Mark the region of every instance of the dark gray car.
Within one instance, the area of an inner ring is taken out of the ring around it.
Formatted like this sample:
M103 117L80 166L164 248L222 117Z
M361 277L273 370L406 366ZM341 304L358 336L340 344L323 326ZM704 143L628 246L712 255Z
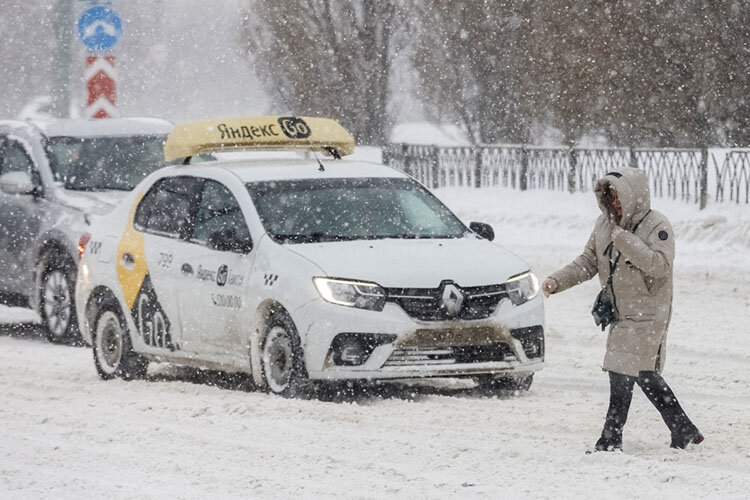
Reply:
M30 307L38 311L50 341L62 343L74 340L78 335L74 303L74 295L79 243L86 233L92 216L107 212L145 176L164 165L162 144L173 125L165 120L141 118L126 118L106 120L58 120L47 122L0 121L0 300L6 303Z

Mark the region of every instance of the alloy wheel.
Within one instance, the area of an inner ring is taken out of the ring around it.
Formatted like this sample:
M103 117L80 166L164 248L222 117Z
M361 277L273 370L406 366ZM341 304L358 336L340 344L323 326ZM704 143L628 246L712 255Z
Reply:
M47 274L44 285L44 311L48 328L51 333L56 337L61 338L66 335L70 321L72 304L70 292L64 272L60 270L52 270Z

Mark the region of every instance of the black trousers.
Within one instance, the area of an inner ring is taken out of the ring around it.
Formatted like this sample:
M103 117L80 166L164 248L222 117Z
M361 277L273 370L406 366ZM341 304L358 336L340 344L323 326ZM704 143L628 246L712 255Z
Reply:
M633 393L634 384L637 383L649 400L659 412L670 431L674 442L686 436L691 436L697 434L698 430L685 413L671 389L658 372L654 371L641 371L638 377L633 377L609 371L610 385L610 398L609 407L601 437L599 442L603 444L617 447L622 445L622 432L627 419Z

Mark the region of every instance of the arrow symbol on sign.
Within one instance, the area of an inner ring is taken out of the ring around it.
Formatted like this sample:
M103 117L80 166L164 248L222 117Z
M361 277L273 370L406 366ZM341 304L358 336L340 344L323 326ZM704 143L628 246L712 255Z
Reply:
M103 32L110 36L116 36L117 32L116 27L109 23L102 21L97 21L85 28L84 32L85 38L89 38L94 35Z

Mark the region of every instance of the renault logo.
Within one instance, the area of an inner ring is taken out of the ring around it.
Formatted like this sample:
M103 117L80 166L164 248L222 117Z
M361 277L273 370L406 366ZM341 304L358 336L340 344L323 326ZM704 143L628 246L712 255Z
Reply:
M452 283L448 283L443 290L441 300L441 307L449 317L453 317L459 314L465 297L459 287Z

